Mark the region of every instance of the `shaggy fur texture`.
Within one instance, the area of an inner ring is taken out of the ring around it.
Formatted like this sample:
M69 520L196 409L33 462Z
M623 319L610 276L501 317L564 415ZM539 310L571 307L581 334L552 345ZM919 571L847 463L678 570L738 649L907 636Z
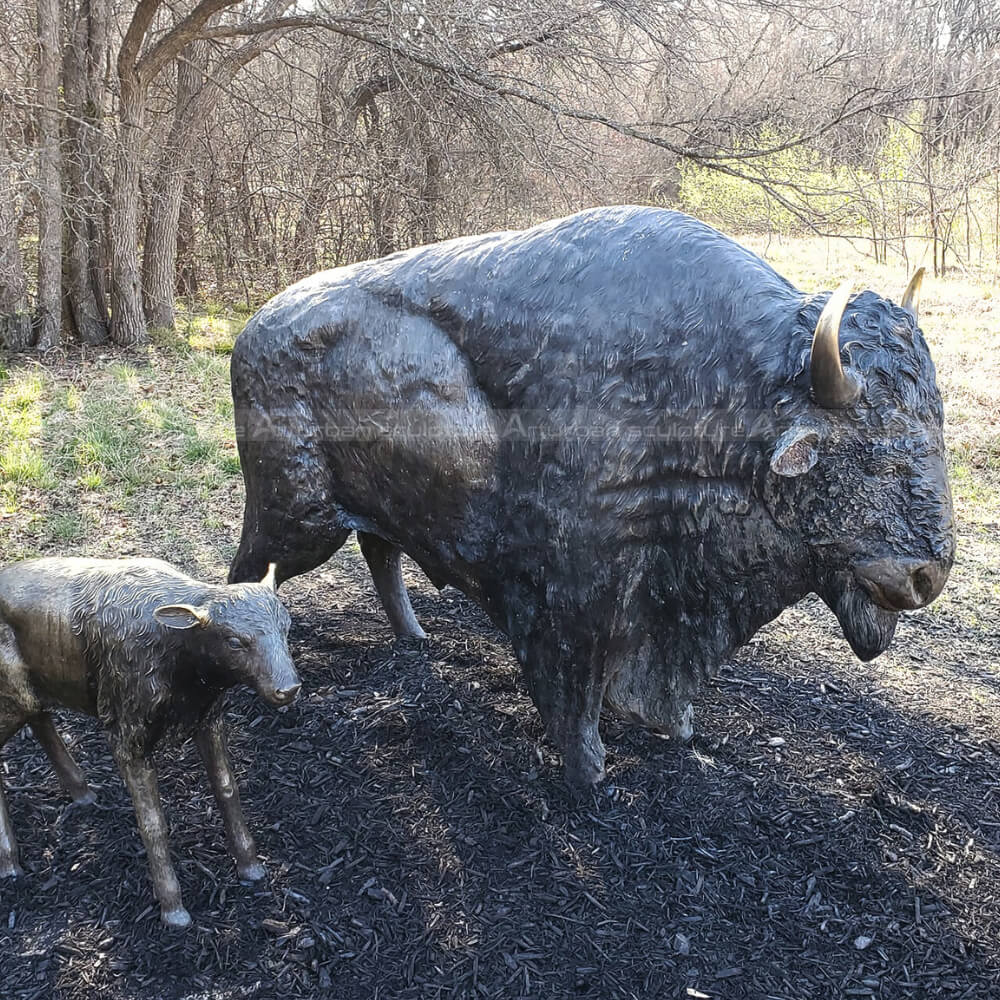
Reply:
M585 782L601 776L603 753L595 726L603 704L657 727L680 732L689 724L689 702L702 678L783 608L816 590L835 611L853 648L865 658L884 650L895 628L896 613L878 608L856 582L856 567L867 558L933 559L948 572L954 545L950 497L944 467L941 403L927 346L911 313L867 291L852 300L840 325L843 354L863 382L862 398L849 410L824 410L810 396L809 350L825 296L806 297L749 251L688 216L657 209L626 207L591 210L524 231L464 238L317 275L283 292L257 314L236 343L231 372L247 501L242 541L229 578L252 579L275 552L281 579L320 564L355 530L380 536L409 553L438 585L451 583L478 599L510 637L538 709L565 753L571 777ZM778 440L789 432L817 451L813 467L792 478L770 470Z

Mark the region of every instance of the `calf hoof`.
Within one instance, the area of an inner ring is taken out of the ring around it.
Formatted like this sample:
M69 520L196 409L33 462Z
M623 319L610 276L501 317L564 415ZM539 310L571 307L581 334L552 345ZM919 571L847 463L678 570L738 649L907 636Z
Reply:
M690 742L694 735L694 727L693 723L694 717L693 706L688 702L685 707L668 731L670 737L684 744Z
M239 878L242 882L255 883L264 879L266 875L265 867L259 861L248 865L238 866L237 869Z
M182 905L173 909L161 911L161 920L164 925L173 929L186 929L191 925L192 921L190 914Z
M15 862L9 859L0 860L0 879L16 879L24 876L24 870Z
M92 805L97 802L97 794L92 790L88 788L82 792L74 795L68 808L80 808Z

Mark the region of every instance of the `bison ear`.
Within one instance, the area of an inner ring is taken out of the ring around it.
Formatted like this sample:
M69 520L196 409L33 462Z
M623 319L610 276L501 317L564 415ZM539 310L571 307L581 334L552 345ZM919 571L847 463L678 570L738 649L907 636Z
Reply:
M154 610L153 614L156 621L167 628L183 630L199 626L207 626L211 620L207 609L184 604L160 606Z
M815 427L796 424L779 437L770 461L771 472L784 477L796 477L804 474L813 468L818 458L819 435Z

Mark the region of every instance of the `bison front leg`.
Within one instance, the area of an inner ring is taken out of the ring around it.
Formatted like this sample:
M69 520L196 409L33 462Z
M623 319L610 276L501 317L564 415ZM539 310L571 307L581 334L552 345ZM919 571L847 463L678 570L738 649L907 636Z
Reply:
M400 549L376 535L364 532L358 532L359 545L371 572L377 592L397 638L423 639L427 637L414 614L402 576Z
M86 805L96 801L96 796L89 786L83 773L73 758L55 727L52 718L46 711L31 717L28 721L32 731L48 757L64 790L71 798L76 805Z
M259 860L253 838L247 827L241 806L237 784L230 763L222 720L216 719L206 723L199 729L196 738L215 798L222 816L228 847L235 861L239 877L246 881L258 881L265 876L265 869Z
M563 648L551 648L556 643L546 643L545 647L522 658L530 694L541 716L548 735L562 751L566 781L575 790L588 790L604 779L606 753L599 734L599 721L606 680L602 662L592 650L577 650L573 653Z
M187 928L191 923L191 917L183 905L179 883L170 859L167 824L160 800L156 770L146 757L133 754L115 741L113 745L115 757L133 801L140 833L146 849L154 892L160 904L162 923L175 928Z

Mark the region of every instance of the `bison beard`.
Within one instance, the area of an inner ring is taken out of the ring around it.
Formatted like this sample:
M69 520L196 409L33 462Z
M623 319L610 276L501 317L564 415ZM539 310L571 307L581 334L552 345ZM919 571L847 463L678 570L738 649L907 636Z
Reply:
M853 651L861 660L866 662L878 656L887 649L894 635L899 614L881 608L861 589L851 583L842 590L835 603L830 604Z

